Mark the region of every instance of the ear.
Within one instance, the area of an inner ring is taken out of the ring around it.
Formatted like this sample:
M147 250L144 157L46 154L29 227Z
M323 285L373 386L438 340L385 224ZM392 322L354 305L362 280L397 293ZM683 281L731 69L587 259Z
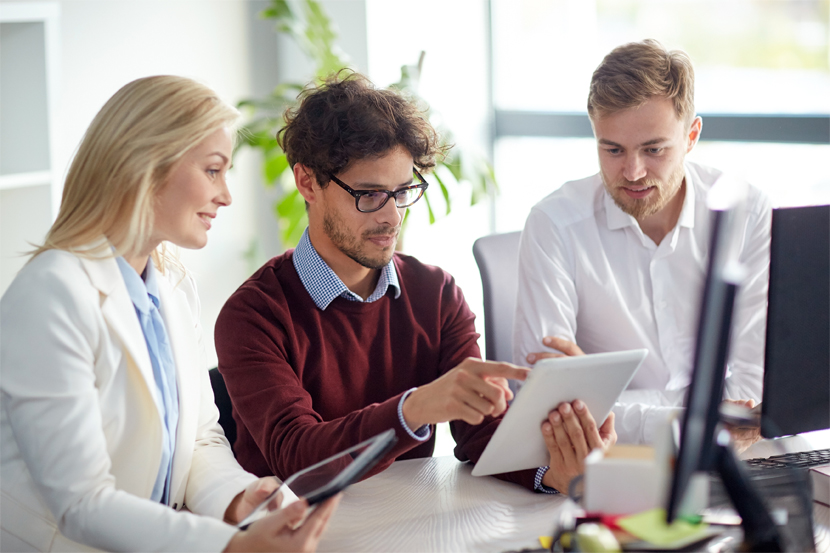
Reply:
M702 130L702 119L700 116L696 116L692 122L688 134L687 148L686 153L690 153L698 141L700 137Z
M308 204L316 203L317 199L317 191L314 190L314 185L317 184L316 178L313 171L307 167L299 163L296 163L293 168L295 184L299 192Z

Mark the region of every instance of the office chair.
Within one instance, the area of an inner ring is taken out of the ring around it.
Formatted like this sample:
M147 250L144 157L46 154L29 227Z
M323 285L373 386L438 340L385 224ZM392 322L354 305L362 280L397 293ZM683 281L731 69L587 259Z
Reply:
M473 253L481 275L483 291L486 350L485 355L488 360L512 362L512 336L518 284L518 249L521 232L489 235L476 240L473 246Z
M226 437L230 443L232 448L236 439L236 424L233 415L233 411L232 404L223 377L216 367L209 370L210 380L214 395L214 400L219 411L219 423L224 431Z

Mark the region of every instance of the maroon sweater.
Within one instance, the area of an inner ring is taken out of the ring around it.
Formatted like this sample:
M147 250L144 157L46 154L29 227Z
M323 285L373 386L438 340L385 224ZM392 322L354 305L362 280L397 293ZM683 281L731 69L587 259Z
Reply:
M412 438L401 425L397 409L403 392L431 382L469 357L480 357L473 316L453 278L441 269L423 264L412 257L396 253L394 259L402 294L396 299L392 292L372 303L354 302L338 297L323 312L314 304L293 266L292 250L270 260L232 295L218 316L215 339L220 368L233 403L238 436L233 449L242 467L260 476L273 475L283 478L392 427L397 432L397 444L369 475L382 471L397 459L430 457L434 447L434 435L424 443ZM455 420L450 426L457 445L454 453L460 461L477 461L500 420L490 418L476 427ZM532 489L535 469L502 476Z

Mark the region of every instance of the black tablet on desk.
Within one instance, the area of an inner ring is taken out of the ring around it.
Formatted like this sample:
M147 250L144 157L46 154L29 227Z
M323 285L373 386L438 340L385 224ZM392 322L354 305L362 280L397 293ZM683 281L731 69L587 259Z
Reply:
M373 468L397 441L394 429L390 429L294 474L288 478L242 521L237 526L243 530L278 507L283 507L303 497L311 507L335 495L357 481ZM277 499L281 495L281 502Z

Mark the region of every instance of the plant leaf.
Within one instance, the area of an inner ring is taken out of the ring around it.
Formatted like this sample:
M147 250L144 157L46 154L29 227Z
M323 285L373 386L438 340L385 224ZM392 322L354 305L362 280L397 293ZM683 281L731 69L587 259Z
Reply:
M445 159L441 164L448 169L459 184L463 179L463 175L461 159L461 155L456 151Z
M490 163L485 161L484 163L488 177L488 189L492 188L495 195L500 194L500 189L495 175L494 168Z
M447 187L437 172L433 172L432 176L433 176L439 185L446 204L446 210L445 215L449 215L451 211L451 203L449 191Z
M271 0L270 7L263 9L259 14L260 19L274 19L281 20L292 19L294 16L288 3L284 0Z
M284 153L280 153L269 157L265 160L263 167L266 184L273 186L289 165L288 162L287 157Z
M307 216L304 198L300 195L298 190L294 189L288 193L274 205L274 209L282 231L282 238L283 244L287 247L292 247L297 244L307 223Z
M429 219L429 224L434 224L436 220L429 198L428 189L425 191L424 198L427 207Z
M471 189L471 194L470 205L472 206L477 204L480 200L483 195L486 196L486 190L487 186L483 175L480 174L475 176L476 177L470 181L473 185Z

